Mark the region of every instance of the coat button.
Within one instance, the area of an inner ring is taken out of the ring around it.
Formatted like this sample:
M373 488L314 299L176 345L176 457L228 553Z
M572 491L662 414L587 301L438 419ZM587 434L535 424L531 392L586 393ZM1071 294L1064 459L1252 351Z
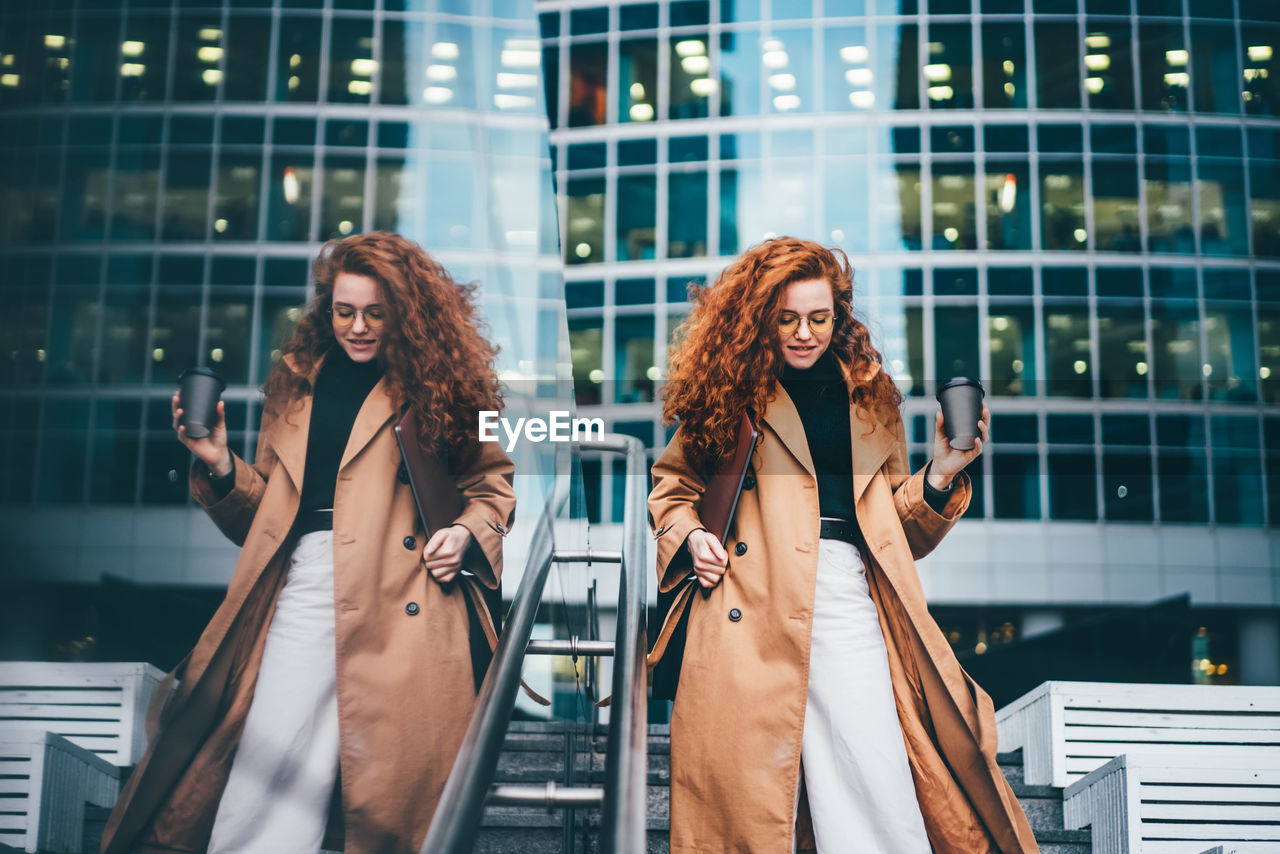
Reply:
M744 490L750 490L754 488L756 484L756 478L752 475L747 475L744 480L743 485Z
M405 611L410 617L418 614L420 609L419 605L415 602L408 602L405 607Z
M735 554L739 556L743 555L747 552L748 548L747 544L744 542L739 542L735 547Z
M729 611L729 619L734 622L740 621L742 617L742 613L740 609L734 608Z
M402 462L398 468L397 473L397 480L403 484L408 484L410 481L409 474L406 465Z
M416 539L412 536L405 536L402 542L404 547L408 550L413 550L416 545Z

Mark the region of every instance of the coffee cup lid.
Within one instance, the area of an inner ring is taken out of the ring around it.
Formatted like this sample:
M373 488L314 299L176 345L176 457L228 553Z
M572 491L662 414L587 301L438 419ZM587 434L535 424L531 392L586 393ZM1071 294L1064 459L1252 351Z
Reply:
M985 391L978 380L966 377L953 377L939 388L936 396L940 399L943 392L948 389L961 386L969 386L976 387L985 397Z
M204 366L194 366L185 370L178 380L180 384L187 375L198 375L210 377L217 380L225 389L225 382L216 372L209 368Z

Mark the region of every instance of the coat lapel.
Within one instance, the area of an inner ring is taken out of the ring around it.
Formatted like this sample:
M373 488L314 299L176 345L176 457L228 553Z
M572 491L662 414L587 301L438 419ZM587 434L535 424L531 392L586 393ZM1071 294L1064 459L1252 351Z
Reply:
M274 451L300 493L302 487L313 396L308 394L289 407L270 429L277 431L272 441ZM309 378L313 385L325 358L323 354L313 365ZM290 354L285 359L286 365L297 374L296 362Z
M774 395L767 404L764 419L778 436L782 443L811 476L815 476L815 470L801 419L795 405L780 383L776 383Z
M386 378L384 375L369 393L358 413L347 443L339 468L344 468L364 449L378 432L396 413Z

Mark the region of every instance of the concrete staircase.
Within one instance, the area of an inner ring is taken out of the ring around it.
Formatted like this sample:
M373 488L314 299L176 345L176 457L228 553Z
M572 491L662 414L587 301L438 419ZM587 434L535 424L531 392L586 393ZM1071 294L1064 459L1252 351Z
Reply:
M604 771L605 737L603 729L593 737L586 725L557 722L512 722L505 740L495 782L529 784L599 784ZM570 816L567 830L564 813L537 808L489 807L485 812L481 833L475 850L480 854L596 854L598 850L598 810L574 810ZM1064 830L1062 790L1049 786L1030 786L1023 783L1020 753L1000 754L999 761L1034 830L1042 854L1091 854L1090 832ZM668 850L670 759L669 727L651 724L648 766L648 854L665 854ZM95 854L107 811L92 808L86 813L85 854ZM572 766L572 776L565 773Z

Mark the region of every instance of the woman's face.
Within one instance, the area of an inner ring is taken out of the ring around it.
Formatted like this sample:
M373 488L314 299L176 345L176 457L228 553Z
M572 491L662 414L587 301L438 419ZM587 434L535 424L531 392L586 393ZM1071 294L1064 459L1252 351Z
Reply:
M331 317L334 335L338 343L354 362L369 362L376 358L386 316L380 285L370 276L341 272L335 279L332 302L333 306Z
M833 332L834 300L832 287L825 279L810 279L791 283L785 288L778 318L781 348L784 359L790 367L801 370L811 368L829 346ZM793 321L794 329L787 331Z

